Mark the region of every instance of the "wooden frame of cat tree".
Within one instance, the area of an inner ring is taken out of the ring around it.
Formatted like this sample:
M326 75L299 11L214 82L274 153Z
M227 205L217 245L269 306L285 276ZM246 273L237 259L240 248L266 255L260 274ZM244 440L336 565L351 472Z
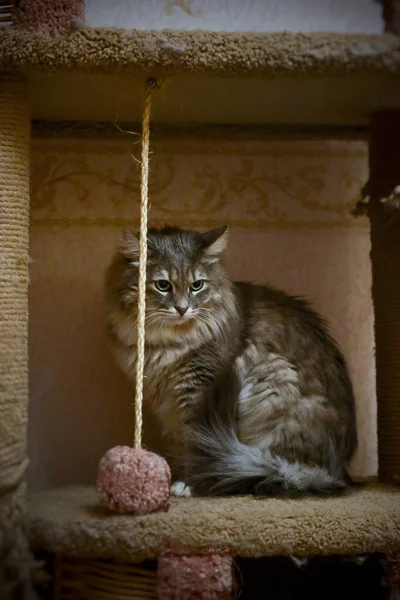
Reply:
M37 2L45 11L35 13L35 27L59 36L41 35L23 12L28 3L20 1L14 27L6 27L0 34L0 496L0 545L2 560L0 579L14 582L20 598L32 594L31 579L35 566L28 545L57 555L56 591L58 599L95 597L114 598L119 587L145 597L162 599L185 597L229 598L232 584L231 556L315 555L382 553L389 555L388 584L399 587L400 518L400 490L393 485L400 482L400 383L400 221L398 217L400 173L400 41L395 35L355 36L320 34L235 34L200 32L123 32L116 30L85 30L72 32L74 19L83 15L82 4L74 0L60 3L69 10L57 19L58 3ZM170 512L139 517L104 515L93 488L71 488L40 493L28 498L24 478L28 462L26 437L28 410L29 155L31 113L40 119L86 120L93 109L98 120L113 119L108 111L110 74L116 74L117 95L128 85L138 90L149 75L164 76L194 103L197 89L203 85L217 98L227 84L229 103L220 102L221 109L205 104L201 122L242 121L243 107L248 109L252 125L285 119L286 106L265 108L265 96L278 89L283 77L310 98L309 114L316 114L313 123L334 123L343 126L359 125L360 119L353 119L355 103L363 119L370 117L370 176L364 208L371 221L373 284L376 344L380 482L340 498L292 500L274 499L259 501L250 498L174 500ZM318 84L339 92L340 107L329 92L322 106L319 101ZM154 574L136 565L146 559L158 559L158 583ZM67 106L60 101L66 86L76 91ZM204 583L211 571L219 574L207 588ZM243 91L237 101L232 94L232 86ZM371 99L371 93L378 85L380 92ZM85 105L83 97L90 97L92 104Z

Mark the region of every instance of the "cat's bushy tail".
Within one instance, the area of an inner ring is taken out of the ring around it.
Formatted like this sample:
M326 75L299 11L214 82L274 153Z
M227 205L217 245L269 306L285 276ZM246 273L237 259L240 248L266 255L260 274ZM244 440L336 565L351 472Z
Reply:
M279 492L318 493L331 493L339 491L346 487L346 483L331 476L324 468L317 466L309 466L294 462L290 462L284 458L265 450L245 445L238 440L234 431L222 430L221 426L213 429L203 427L194 431L192 437L193 447L189 463L189 473L185 481L190 486L198 493L214 495L246 493L265 494L274 494Z
M188 432L189 452L187 458L185 483L192 487L197 494L218 495L248 493L263 495L281 493L336 493L347 487L346 482L329 474L327 470L319 466L309 466L288 460L269 451L246 445L237 438L235 423L235 402L234 397L237 392L237 380L231 371L218 386L208 394L195 422Z

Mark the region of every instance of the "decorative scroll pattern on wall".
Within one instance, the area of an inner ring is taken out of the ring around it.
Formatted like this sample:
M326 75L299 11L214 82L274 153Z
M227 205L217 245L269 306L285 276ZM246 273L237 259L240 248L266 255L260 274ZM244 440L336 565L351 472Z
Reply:
M189 226L207 226L223 222L240 228L301 228L366 227L365 219L355 220L351 214L365 179L367 159L365 145L361 142L197 142L171 141L156 142L151 163L150 197L152 205L151 219L154 224L169 222ZM41 225L74 226L121 226L137 222L139 198L138 144L121 141L71 141L63 143L62 151L57 143L42 140L35 143L32 164L32 217L35 224Z

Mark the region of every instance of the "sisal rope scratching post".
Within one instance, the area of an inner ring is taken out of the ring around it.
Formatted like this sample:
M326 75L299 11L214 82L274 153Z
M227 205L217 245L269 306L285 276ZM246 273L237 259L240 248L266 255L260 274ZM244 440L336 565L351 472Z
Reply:
M134 447L118 446L109 450L100 462L97 484L100 501L110 509L123 513L128 512L139 514L144 514L160 510L168 510L170 497L171 475L167 462L161 457L142 448L142 426L143 384L145 353L145 330L146 284L148 202L149 156L150 122L152 93L157 86L157 81L151 78L146 81L142 125L141 180L140 221L140 252L138 298L136 389L134 402L135 412Z
M0 190L0 415L0 597L5 599L13 593L24 598L32 597L30 581L33 564L24 532L24 521L26 486L24 480L27 464L28 378L28 261L29 239L29 157L30 123L29 107L23 78L17 75L0 74L0 163L1 167Z

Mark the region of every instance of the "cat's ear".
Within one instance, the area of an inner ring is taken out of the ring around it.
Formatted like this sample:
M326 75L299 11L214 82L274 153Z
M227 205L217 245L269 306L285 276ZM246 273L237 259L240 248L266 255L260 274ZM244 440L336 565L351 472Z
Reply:
M221 254L226 248L228 241L228 226L223 226L204 233L202 234L204 246L204 255L210 262L214 262L218 260Z
M140 249L139 234L136 234L132 229L127 228L123 230L118 249L127 261L137 266L139 265Z

